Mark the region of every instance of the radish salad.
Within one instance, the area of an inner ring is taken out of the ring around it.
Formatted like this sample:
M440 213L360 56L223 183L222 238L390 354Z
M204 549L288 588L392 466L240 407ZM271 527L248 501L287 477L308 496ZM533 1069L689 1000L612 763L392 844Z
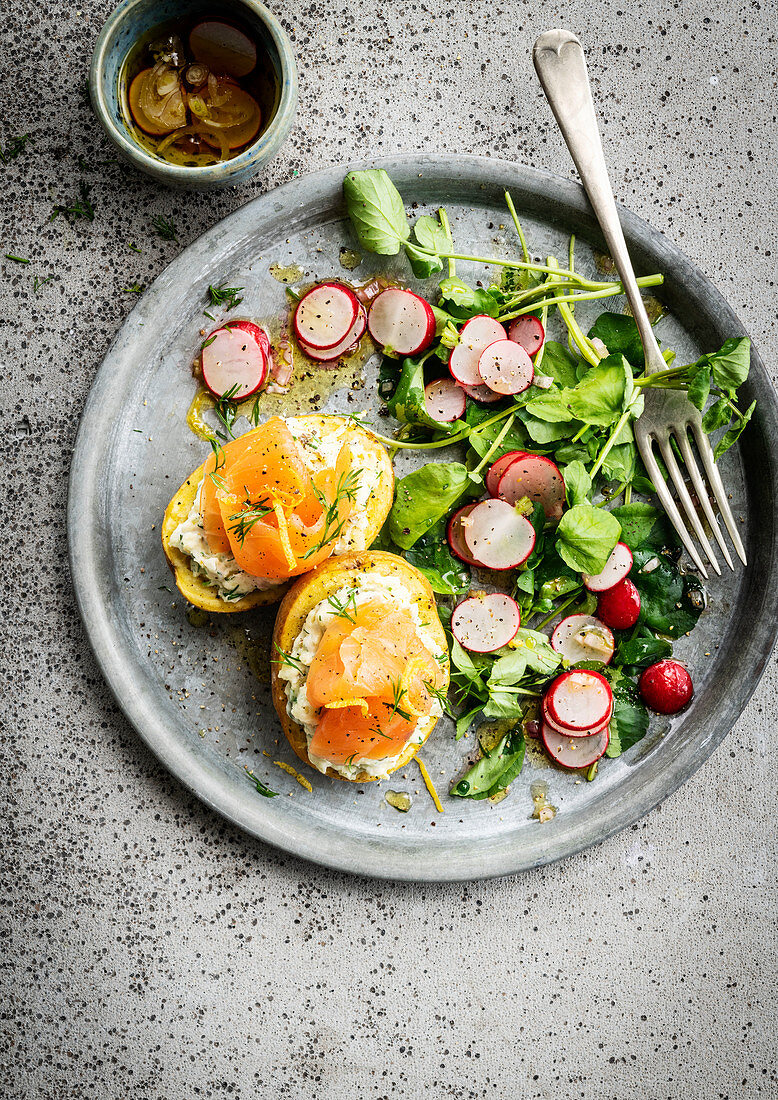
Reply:
M429 280L424 295L380 280L369 297L341 279L320 283L295 298L290 330L304 355L326 368L371 339L383 353L378 394L398 426L393 434L377 435L391 451L418 450L425 464L397 481L395 502L376 546L401 555L422 572L435 591L450 640L452 677L447 706L460 740L478 723L480 757L452 784L452 796L500 799L522 769L527 739L536 740L557 765L594 778L601 757L616 757L637 743L648 730L649 709L671 715L688 704L694 691L689 673L672 655L674 642L691 631L705 607L705 592L696 574L682 564L678 538L659 507L635 446L632 423L642 413L645 388L682 389L703 413L703 431L714 434L716 460L736 442L755 410L738 406L737 391L749 374L750 342L736 337L690 364L676 365L674 351L665 347L666 370L646 376L638 330L631 316L608 308L584 331L576 316L577 303L613 299L623 291L617 279L592 280L576 270L574 239L565 258L532 256L509 193L504 197L516 231L516 254L503 258L471 256L457 248L445 210L409 221L402 198L384 170L351 171L344 180L345 205L361 249L387 257L404 253L415 279ZM265 386L274 354L258 334L245 327L234 335L218 333L219 370L202 365L204 380L217 399L253 394ZM491 286L471 285L456 272L467 261L491 265L501 273ZM661 273L637 280L645 288L661 287Z

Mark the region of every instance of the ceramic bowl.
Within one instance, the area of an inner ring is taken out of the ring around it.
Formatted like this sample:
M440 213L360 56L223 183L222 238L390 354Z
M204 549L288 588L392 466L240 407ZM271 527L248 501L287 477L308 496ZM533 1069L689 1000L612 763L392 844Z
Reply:
M212 189L245 182L276 154L289 133L296 112L298 88L296 67L290 41L279 21L259 0L219 0L218 13L226 18L233 14L249 25L269 55L275 68L279 93L273 114L258 138L232 159L205 167L191 167L172 164L138 143L126 125L122 98L127 96L120 83L121 68L131 47L152 28L169 20L193 14L213 15L216 5L206 0L125 0L114 11L103 26L96 43L92 59L89 80L91 101L96 114L110 139L125 159L162 183L188 189Z

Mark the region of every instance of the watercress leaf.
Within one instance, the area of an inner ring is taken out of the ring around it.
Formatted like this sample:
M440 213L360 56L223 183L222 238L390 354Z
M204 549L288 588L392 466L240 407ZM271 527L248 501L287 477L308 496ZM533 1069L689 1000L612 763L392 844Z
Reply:
M521 716L523 705L518 694L515 689L498 687L491 690L487 701L483 707L483 714L485 718L513 721Z
M726 397L722 397L708 408L702 418L702 429L707 433L712 433L727 424L731 417L732 411L730 406Z
M455 728L455 739L460 740L468 731L476 714L480 712L481 707L479 706L461 715L456 719Z
M560 388L572 388L576 386L578 379L576 373L577 360L563 345L555 341L551 340L545 342L543 349L542 374L552 377Z
M617 644L615 659L618 665L637 666L647 665L672 655L672 645L668 639L658 637L650 631L643 629L639 635L633 637L626 635L620 638Z
M559 465L567 465L577 460L586 463L590 461L597 456L592 456L586 443L582 442L566 443L555 449L554 456L554 461Z
M514 450L526 450L530 445L530 439L524 427L520 421L516 420L513 424L491 456L491 462L495 461L504 454ZM472 432L468 440L471 447L475 450L479 457L483 458L504 426L503 422L498 422ZM493 406L489 406L488 410L469 402L466 413L466 421L468 425L476 425L493 415Z
M592 487L592 479L582 462L575 460L566 466L562 471L567 501L569 506L588 503Z
M601 468L605 478L623 483L630 483L634 476L636 468L637 452L634 444L628 442L613 446L604 461Z
M658 553L651 547L633 551L634 564L629 576L637 588L641 598L640 622L661 634L675 639L691 630L695 626L704 607L704 595L700 582L691 574L681 574L674 563L666 554ZM644 566L650 563L649 571L644 571Z
M426 250L438 253L445 253L451 251L448 234L437 218L422 214L415 222L413 228L414 236L419 245Z
M611 514L617 519L621 526L621 540L633 551L643 546L651 534L660 516L659 511L652 504L635 501L612 509Z
M717 461L739 438L751 418L756 406L756 401L754 401L740 418L735 420L730 428L725 433L716 445L714 452L714 459Z
M606 755L613 757L620 755L642 739L648 730L649 722L649 714L639 695L636 685L629 678L622 675L617 682L612 682L613 700L613 713L610 725L610 742Z
M611 513L587 504L578 504L568 510L562 517L558 526L556 546L561 558L573 569L582 573L595 574L601 572L621 533L620 523Z
M490 691L502 687L516 686L524 675L527 665L527 660L523 647L496 659L493 664L487 683Z
M687 393L688 398L697 409L702 412L705 407L710 393L711 375L711 369L707 360L703 359L694 369L691 375Z
M492 750L469 768L463 777L455 784L450 793L455 796L477 799L483 799L506 787L499 785L502 777L510 770L512 780L518 775L522 767L525 748L523 735L520 730L507 732Z
M452 639L450 656L452 666L466 677L474 681L481 681L481 674L489 667L489 660L486 656L469 654L455 639Z
M637 326L632 316L608 312L604 312L598 316L588 334L590 338L598 338L605 344L610 354L617 353L622 354L633 367L642 369L644 365L644 353Z
M732 394L747 378L750 366L750 340L745 337L728 339L719 351L708 354L706 358L711 368L713 382L727 393Z
M466 466L458 462L431 463L407 475L397 483L394 503L389 516L389 533L394 542L403 549L410 549L421 536L447 515L472 484Z
M438 274L443 270L443 261L437 256L429 256L419 251L412 243L408 242L404 247L412 269L414 276L419 279L427 279L433 275Z
M385 170L380 169L349 172L344 181L346 208L361 246L368 251L383 255L396 255L410 235L410 231L402 198Z
M535 418L550 423L565 423L574 419L569 409L566 394L562 391L554 388L542 393L528 401L526 407L528 413Z
M568 403L573 416L584 423L606 427L618 420L631 395L628 385L628 379L632 376L628 365L622 355L610 356L595 367L590 368L574 390L569 391Z
M563 438L569 438L579 430L580 426L577 421L548 423L535 417L522 408L518 410L517 416L521 419L529 435L534 442L542 446Z
M441 422L436 420L427 412L425 396L424 361L407 358L403 361L399 379L393 394L386 399L388 407L393 416L402 423L421 425L443 433L450 434L466 426L463 421L449 422Z
M542 675L550 675L561 665L562 658L551 646L548 638L545 634L522 627L510 644L514 648L524 656L527 670Z
M493 317L497 316L499 312L499 304L496 297L487 289L472 287L457 277L449 277L440 283L440 291L441 301L446 303L448 310L461 319L468 318L477 314L486 314Z
M406 559L420 571L437 594L449 596L461 595L470 589L470 570L451 554L446 537L446 522L444 518L419 539L414 546L403 553Z

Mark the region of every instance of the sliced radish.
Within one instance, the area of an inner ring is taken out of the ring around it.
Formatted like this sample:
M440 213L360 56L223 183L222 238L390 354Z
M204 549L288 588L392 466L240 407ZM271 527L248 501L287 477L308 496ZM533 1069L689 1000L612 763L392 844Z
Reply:
M427 413L434 419L442 422L449 423L455 421L464 415L466 406L466 397L462 388L450 378L442 378L430 382L425 388L425 404Z
M572 664L595 660L608 664L613 656L615 644L613 635L609 628L594 616L582 614L574 614L563 619L554 630L551 639L551 647Z
M492 464L486 476L485 483L487 491L493 496L497 496L499 481L510 465L516 458L521 458L532 457L521 451L510 451L503 455Z
M569 770L589 767L603 756L609 745L609 728L607 724L599 733L586 737L572 737L561 734L544 722L541 731L543 743L549 755L556 763Z
M360 305L354 322L348 334L341 343L329 349L316 349L308 345L303 341L299 341L301 348L308 357L318 362L333 362L339 359L355 346L364 334L367 327L367 320L364 308Z
M220 398L229 392L233 400L241 400L257 392L265 382L269 369L269 364L264 342L255 337L252 333L236 326L218 328L206 340L202 350L202 374L205 385L215 397Z
M381 292L373 301L369 311L368 322L369 332L378 344L401 355L414 355L428 347L434 338L436 325L435 317L431 307L424 299L408 290L391 287Z
M554 720L550 712L547 701L544 697L541 708L543 719L552 729L561 734L568 737L587 737L592 736L600 732L608 725L611 720L611 714L610 712L604 721L595 727L577 731L565 726Z
M532 362L526 350L517 343L507 339L495 341L483 350L478 361L478 371L483 382L493 391L502 395L516 395L527 389L531 384L534 373Z
M468 518L477 505L475 502L462 507L452 514L447 526L447 539L452 553L462 561L469 565L473 566L478 564L472 556L465 541L464 532L467 525L471 522Z
M459 342L452 350L449 360L449 369L455 380L466 386L479 387L483 382L478 370L478 362L482 351L495 341L507 339L504 327L494 319L486 315L478 315L465 322L459 334Z
M555 523L561 518L565 501L565 485L561 472L554 462L543 456L526 454L514 460L506 469L498 483L497 496L501 499L513 504L525 497L542 505L547 519Z
M471 651L482 653L492 652L508 644L515 636L520 626L521 620L519 607L513 599L505 594L498 592L465 598L454 610L451 620L451 629L454 636L463 647Z
M354 293L348 288L336 283L324 283L313 288L302 297L295 311L293 324L296 338L308 347L319 351L333 348L342 343L350 331L357 317L360 305Z
M543 325L539 319L532 315L526 315L513 320L508 329L508 339L515 342L525 350L530 357L534 357L543 345L545 338L545 331Z
M573 670L561 674L554 680L546 695L549 713L557 726L570 730L573 735L577 732L586 731L596 728L609 718L612 711L613 699L611 688L604 676L596 672L584 670Z
M491 390L485 384L473 386L461 383L457 383L468 396L480 403L492 403L500 400L502 395Z
M535 545L535 531L528 519L504 501L491 499L478 503L468 518L470 522L463 527L465 544L478 565L495 570L503 570L518 567L529 557Z
M583 574L584 586L591 592L599 592L606 591L614 587L629 574L633 563L633 556L628 546L622 542L618 542L611 553L604 568L599 574L593 575Z

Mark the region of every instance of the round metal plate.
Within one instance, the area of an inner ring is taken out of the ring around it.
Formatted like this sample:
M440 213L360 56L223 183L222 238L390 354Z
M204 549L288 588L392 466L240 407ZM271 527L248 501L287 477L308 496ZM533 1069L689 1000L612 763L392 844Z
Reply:
M273 611L214 618L205 628L191 625L171 582L159 543L160 518L171 495L209 449L186 428L185 415L195 388L188 369L200 343L209 283L246 287L240 315L268 320L283 310L285 292L269 266L299 264L311 281L338 273L342 247L356 248L342 211L342 168L336 168L294 181L251 202L204 234L157 279L125 322L98 373L83 415L72 464L68 515L71 568L80 611L102 672L128 718L161 761L204 802L255 836L328 867L405 880L460 880L514 873L577 852L636 820L693 774L728 732L755 688L773 644L778 616L776 573L776 475L778 408L770 381L756 354L744 399L758 399L757 411L739 449L727 454L722 467L749 556L749 567L710 582L708 609L691 637L680 641L677 651L692 667L697 692L691 709L675 720L655 718L645 739L622 758L604 761L595 783L553 768L534 751L507 798L497 805L444 797L445 814L436 815L414 764L385 782L356 786L309 773L311 794L272 764L293 761L269 699L267 642ZM510 187L534 254L565 254L568 233L577 233L577 265L594 274L600 237L580 186L548 173L490 159L418 155L380 160L417 213L446 205L460 249L483 256L504 255L516 247L502 192ZM659 336L686 362L744 330L733 313L704 275L665 238L630 212L620 211L637 272L664 272L661 296L671 312L658 325ZM266 398L262 413L367 409L376 418L375 363L370 361L363 381L348 370L308 379L286 399ZM443 723L425 748L424 759L441 793L461 771L474 740L457 742ZM542 825L532 818L531 781L543 779L558 815ZM409 278L404 259L365 256L353 278L384 270ZM410 813L400 814L383 800L385 789L406 790L414 797ZM261 798L244 774L243 765L253 768L282 797ZM466 277L489 278L488 265L461 265Z

